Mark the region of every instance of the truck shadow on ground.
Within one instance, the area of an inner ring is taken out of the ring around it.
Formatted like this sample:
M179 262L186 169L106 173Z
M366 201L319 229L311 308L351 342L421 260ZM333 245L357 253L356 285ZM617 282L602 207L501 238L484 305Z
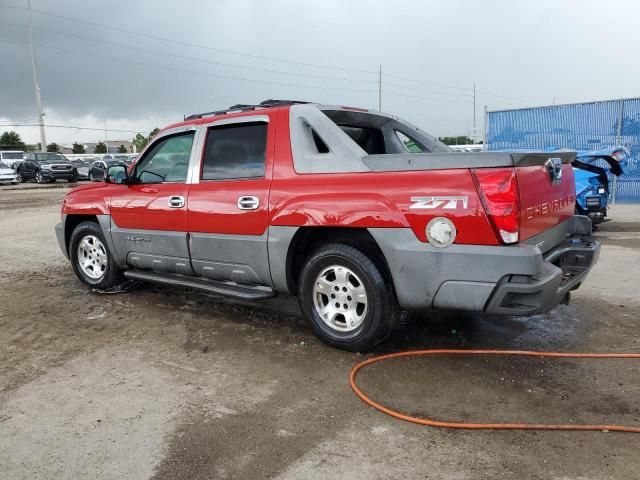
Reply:
M460 311L437 311L422 313L404 313L400 324L388 339L369 353L384 353L403 350L437 348L466 348L543 349L572 343L577 323L575 306L560 306L551 312L530 317L500 317ZM258 329L268 338L283 333L309 343L320 343L313 335L310 327L302 315L295 297L283 295L261 302L247 302L187 289L171 288L149 284L138 284L135 288L137 293L161 298L172 309L179 309L190 313L199 330L206 329L208 320L218 316L233 324Z

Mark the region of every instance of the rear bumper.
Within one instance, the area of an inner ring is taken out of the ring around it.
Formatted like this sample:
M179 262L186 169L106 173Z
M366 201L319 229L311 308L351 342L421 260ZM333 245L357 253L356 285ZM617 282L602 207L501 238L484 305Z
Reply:
M575 216L561 224L523 243L513 246L490 246L456 245L440 249L419 241L410 229L369 229L384 254L391 272L397 297L401 307L410 310L447 309L477 311L500 315L529 315L552 309L561 302L569 291L578 288L599 256L600 242L591 237L591 223L587 217Z
M540 274L535 276L506 276L495 287L485 309L486 313L501 315L528 315L550 310L561 303L569 292L578 288L588 274L591 268L598 260L601 246L600 241L585 235L574 234L562 243L544 255L544 260Z

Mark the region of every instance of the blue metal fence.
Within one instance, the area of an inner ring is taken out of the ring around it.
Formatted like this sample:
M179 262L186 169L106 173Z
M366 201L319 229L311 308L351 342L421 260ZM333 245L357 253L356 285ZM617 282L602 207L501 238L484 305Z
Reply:
M557 149L596 150L617 145L624 145L630 150L631 157L625 169L625 174L618 179L614 198L617 202L640 203L640 98L627 99L498 111L488 112L487 116L485 136L488 150L509 149Z

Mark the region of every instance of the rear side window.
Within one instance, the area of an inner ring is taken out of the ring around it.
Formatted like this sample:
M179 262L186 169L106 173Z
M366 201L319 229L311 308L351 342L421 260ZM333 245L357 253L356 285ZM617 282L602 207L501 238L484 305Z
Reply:
M203 180L217 180L255 178L265 177L265 156L268 124L263 122L255 123L243 123L209 128L206 139L201 178Z
M398 138L401 142L406 150L410 153L421 153L425 150L423 146L414 139L410 137L404 133L396 129L395 133Z

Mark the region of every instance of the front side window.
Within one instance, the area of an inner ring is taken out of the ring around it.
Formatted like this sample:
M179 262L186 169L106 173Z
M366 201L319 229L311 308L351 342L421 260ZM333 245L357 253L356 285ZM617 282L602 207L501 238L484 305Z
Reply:
M201 180L218 180L256 178L262 178L265 174L265 156L268 124L263 122L243 123L208 128L201 175Z
M44 152L46 153L35 153L34 156L35 160L39 162L62 161L66 160L64 159L66 158L61 155L56 153L48 152Z
M24 158L24 154L23 153L15 152L5 152L3 153L2 154L2 158L8 160L20 160Z
M188 170L189 161L194 138L194 132L188 132L163 138L154 144L146 153L136 167L136 173L135 175L136 183L153 183L186 182Z

